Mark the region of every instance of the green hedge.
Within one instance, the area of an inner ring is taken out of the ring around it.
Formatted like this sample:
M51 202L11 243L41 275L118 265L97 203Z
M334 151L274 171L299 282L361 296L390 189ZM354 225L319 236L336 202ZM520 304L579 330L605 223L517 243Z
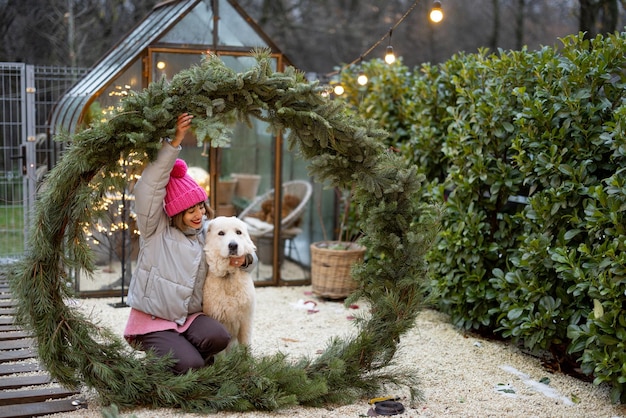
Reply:
M447 313L458 327L497 334L534 351L568 354L580 362L583 371L594 377L596 383L609 382L614 402L625 401L626 367L625 268L626 188L624 184L625 153L626 33L586 40L580 35L563 38L559 47L544 47L536 51L480 51L474 54L458 54L439 66L426 65L412 71L400 64L388 68L377 60L363 64L365 70L376 74L368 87L348 89L347 99L367 117L383 119L385 128L398 133L393 144L429 178L431 195L445 201L442 229L428 257L432 279L430 291L438 308ZM401 93L394 103L403 110L389 124L389 94L376 104L379 91ZM392 80L386 73L399 74L395 86L375 87L377 80L388 83ZM355 68L343 76L351 84Z

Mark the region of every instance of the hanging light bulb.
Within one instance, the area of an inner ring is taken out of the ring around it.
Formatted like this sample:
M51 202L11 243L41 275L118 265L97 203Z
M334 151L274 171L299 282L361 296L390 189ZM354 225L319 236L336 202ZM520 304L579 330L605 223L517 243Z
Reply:
M388 45L386 49L386 53L384 59L387 64L391 64L395 62L396 58L393 48L391 44L392 34L393 29L389 29L389 41Z
M357 79L357 83L362 86L366 85L368 82L368 78L366 74L361 70L358 75Z
M386 53L384 59L387 64L392 64L395 62L396 58L395 54L391 45L388 45L386 49Z
M336 84L333 90L336 96L337 94L338 96L343 94L345 90L344 91L344 87L340 84Z
M437 23L441 22L443 18L443 13L441 3L439 0L435 0L431 9L429 17L432 22Z

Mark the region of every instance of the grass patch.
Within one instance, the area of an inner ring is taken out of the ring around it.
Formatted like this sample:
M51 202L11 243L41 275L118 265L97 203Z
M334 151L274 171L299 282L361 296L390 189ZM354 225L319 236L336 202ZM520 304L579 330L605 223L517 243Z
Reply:
M12 256L21 256L24 251L24 208L21 206L0 206L0 258Z

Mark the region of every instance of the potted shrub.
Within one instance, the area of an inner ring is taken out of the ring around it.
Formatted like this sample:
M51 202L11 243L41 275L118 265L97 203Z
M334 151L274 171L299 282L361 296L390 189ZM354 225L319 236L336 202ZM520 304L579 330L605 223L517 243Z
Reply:
M328 241L323 222L321 222L324 240L310 244L311 258L311 281L313 293L318 296L333 299L343 299L350 295L357 287L357 283L350 274L353 265L364 260L366 248L356 241L363 235L358 225L357 208L352 204L352 190L343 190L335 189L340 202L341 210L340 224L337 233L337 239ZM319 214L321 219L321 213L318 209Z

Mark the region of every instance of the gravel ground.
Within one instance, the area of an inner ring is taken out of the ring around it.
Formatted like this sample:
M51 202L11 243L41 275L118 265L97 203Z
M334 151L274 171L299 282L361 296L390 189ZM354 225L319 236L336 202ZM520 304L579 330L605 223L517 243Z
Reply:
M424 310L419 316L415 326L402 340L396 362L416 368L425 400L410 408L406 393L401 390L379 394L399 396L406 409L399 417L582 417L626 417L626 407L612 405L609 398L609 388L605 386L598 387L566 375L549 373L538 360L505 343L487 340L460 332L448 323L445 315L433 310ZM364 312L363 306L347 308L341 303L321 300L312 295L310 287L257 287L257 307L253 340L253 353L260 355L281 351L297 358L303 355L314 355L324 349L329 338L333 335L344 336L356 332L351 318ZM370 406L365 399L354 404L329 408L290 408L268 413L216 413L215 417L296 417L337 418L367 416ZM130 308L115 308L109 305L119 302L120 298L106 299L84 299L76 302L91 315L94 322L99 321L121 335ZM200 417L196 414L184 414L174 409L136 409L122 411L120 416L141 418L168 417ZM72 413L56 414L51 416L95 418L101 417L103 408L92 394L85 392L89 407Z

